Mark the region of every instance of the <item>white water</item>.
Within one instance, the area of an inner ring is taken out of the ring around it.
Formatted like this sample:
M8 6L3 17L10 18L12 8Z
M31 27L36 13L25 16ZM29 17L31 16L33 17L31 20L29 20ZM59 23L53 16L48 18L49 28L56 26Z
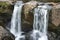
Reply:
M47 33L48 20L48 10L50 9L48 5L42 5L38 6L38 7L34 9L34 19L33 28L33 32L32 37L33 35L33 40L48 40Z
M20 40L25 37L24 36L23 34L22 36L21 25L21 13L23 4L22 1L17 1L17 2L14 7L14 10L12 16L11 23L11 27L10 32L15 36L15 40Z
M47 5L44 5L42 6L43 5L39 6L38 7L34 9L34 16L33 29L33 33L31 35L33 39L34 40L48 40L47 33L48 21L48 10L51 8ZM15 4L13 13L11 21L11 25L10 32L15 36L15 40L25 40L25 36L23 34L22 36L21 25L21 15L22 7L23 5L21 1L19 1Z

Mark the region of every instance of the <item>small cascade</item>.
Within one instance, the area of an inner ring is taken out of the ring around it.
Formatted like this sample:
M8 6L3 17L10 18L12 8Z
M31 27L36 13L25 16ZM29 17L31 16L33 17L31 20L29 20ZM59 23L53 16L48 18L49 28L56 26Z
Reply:
M15 36L15 40L24 40L24 35L22 35L21 26L21 15L23 4L23 2L21 1L17 1L17 2L14 7L14 10L12 15L11 24L10 32Z
M48 21L48 11L52 8L48 5L42 5L38 6L38 7L34 9L34 17L33 28L33 32L31 36L33 36L33 40L48 40L47 33ZM49 7L50 7L50 8L49 9Z
M49 16L49 11L51 9L51 6L49 6L48 4L45 4L45 3L42 5L37 6L34 10L33 31L31 35L29 34L29 36L30 37L29 40L48 40L48 36L47 36L47 28L48 28L48 16ZM24 4L23 3L22 1L17 1L14 7L14 10L12 15L12 19L11 19L11 28L6 28L9 29L10 32L15 36L15 40L25 40L26 37L25 37L26 35L22 35L23 33L21 29L21 12L22 12L22 8ZM41 4L42 4L42 3ZM31 37L30 36L31 36Z

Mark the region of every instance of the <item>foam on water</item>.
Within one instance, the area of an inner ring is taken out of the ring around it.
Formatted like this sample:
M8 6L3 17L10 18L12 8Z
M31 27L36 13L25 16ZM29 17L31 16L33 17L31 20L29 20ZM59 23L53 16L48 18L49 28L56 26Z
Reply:
M48 40L48 37L45 35L40 38L37 39L39 40Z

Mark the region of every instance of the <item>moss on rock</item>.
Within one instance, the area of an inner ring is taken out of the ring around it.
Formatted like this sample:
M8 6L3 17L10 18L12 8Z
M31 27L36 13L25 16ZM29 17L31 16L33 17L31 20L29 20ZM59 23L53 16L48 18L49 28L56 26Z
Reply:
M0 2L0 13L4 13L7 12L7 11L12 9L11 5L12 7L12 5L7 2Z
M0 25L4 26L11 18L11 17L13 10L13 5L12 5L8 2L0 2Z

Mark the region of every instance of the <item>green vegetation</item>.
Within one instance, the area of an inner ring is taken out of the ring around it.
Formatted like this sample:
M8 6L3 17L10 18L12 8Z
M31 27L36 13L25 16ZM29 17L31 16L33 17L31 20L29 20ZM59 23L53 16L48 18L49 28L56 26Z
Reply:
M0 2L0 13L4 12L8 9L10 8L7 8L11 5L7 2Z

